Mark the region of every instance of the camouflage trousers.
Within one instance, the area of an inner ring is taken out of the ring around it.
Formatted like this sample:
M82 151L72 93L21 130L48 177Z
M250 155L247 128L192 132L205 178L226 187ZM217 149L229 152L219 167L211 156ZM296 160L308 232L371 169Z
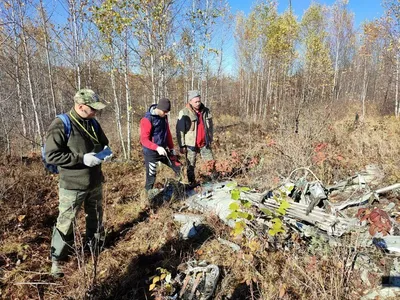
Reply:
M195 182L195 168L196 164L197 154L200 154L203 160L208 161L214 160L213 154L211 148L207 147L198 148L188 147L187 150L186 162L187 164L187 175L189 183L191 183Z
M74 240L74 229L76 216L83 202L86 219L86 233L85 237L87 244L95 238L99 238L102 233L103 235L103 227L102 220L103 216L102 201L102 185L86 190L70 190L62 188L59 188L59 213L56 225L53 231L51 246L51 253L52 259L59 260L65 259L72 247Z

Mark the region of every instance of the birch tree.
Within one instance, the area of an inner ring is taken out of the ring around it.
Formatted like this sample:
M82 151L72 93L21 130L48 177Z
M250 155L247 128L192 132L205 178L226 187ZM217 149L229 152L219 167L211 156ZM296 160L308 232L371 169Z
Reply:
M43 0L40 0L39 4L39 8L42 25L43 35L44 46L46 54L46 58L48 75L51 94L52 102L52 109L54 116L54 118L57 114L56 102L56 98L54 88L54 81L53 77L52 64L50 58L50 51L49 38L47 26L47 22L48 22L43 4Z
M13 38L14 50L15 78L16 88L18 103L19 112L21 120L22 133L25 137L27 134L26 124L25 117L24 108L21 89L20 59L19 46L19 36L18 32L19 32L15 9L11 9L11 16L12 32ZM9 5L8 7L10 8L13 6Z
M187 22L187 26L185 27L184 44L187 49L184 67L186 70L187 89L198 89L203 96L203 100L206 105L209 93L208 80L210 76L210 64L220 53L218 49L213 46L213 39L216 34L217 28L221 26L223 19L227 14L227 6L225 1L217 0L192 0L191 4L186 13Z
M40 146L44 144L44 138L37 105L34 92L34 85L33 83L32 72L31 55L28 44L27 27L25 21L25 6L22 0L13 0L13 9L15 9L17 13L17 24L21 29L20 33L22 45L24 50L25 69L27 82L28 83L29 95L32 106L36 128L36 132L40 142Z
M383 2L386 10L385 15L385 20L384 25L386 28L387 32L390 37L391 41L390 47L387 50L393 53L395 69L395 82L394 86L395 110L395 116L398 118L400 115L399 93L400 77L400 5L399 1L393 0L388 0Z
M111 83L117 134L124 158L129 160L130 156L130 138L125 141L122 129L122 112L120 99L118 96L117 79L121 73L120 62L125 63L123 66L123 71L125 83L125 93L127 108L127 136L130 137L131 130L130 115L130 104L128 80L128 67L127 40L127 35L123 41L121 38L123 32L127 33L127 28L132 21L132 16L127 5L133 3L118 3L112 1L104 1L101 5L93 7L94 21L102 35L102 40L105 45L105 50L103 56L103 60L107 62L110 79ZM123 43L123 53L120 47Z
M333 72L332 67L332 63L329 56L329 48L327 42L327 35L325 18L326 18L322 5L317 4L312 4L304 14L301 23L301 29L302 41L305 47L304 62L304 67L305 79L304 86L311 90L312 99L315 97L321 100L324 98L325 91L331 87L331 83Z
M331 27L331 56L333 57L334 65L334 73L332 91L333 99L338 99L341 90L340 69L343 70L350 60L351 53L353 49L355 40L353 24L354 15L348 11L347 4L348 6L348 0L337 0L331 9L331 17L330 21Z

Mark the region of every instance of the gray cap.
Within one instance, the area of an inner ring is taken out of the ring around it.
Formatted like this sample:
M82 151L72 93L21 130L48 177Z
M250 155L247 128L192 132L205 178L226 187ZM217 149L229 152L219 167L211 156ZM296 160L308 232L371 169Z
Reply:
M198 90L191 90L189 91L188 92L188 101L189 101L194 98L196 97L200 97L200 94Z

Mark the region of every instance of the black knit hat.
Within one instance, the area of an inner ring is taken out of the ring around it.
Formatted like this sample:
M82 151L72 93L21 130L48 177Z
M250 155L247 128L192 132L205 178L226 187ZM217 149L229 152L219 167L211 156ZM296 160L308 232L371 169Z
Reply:
M165 112L169 112L170 111L171 105L170 100L166 98L161 98L158 103L157 106L157 108Z

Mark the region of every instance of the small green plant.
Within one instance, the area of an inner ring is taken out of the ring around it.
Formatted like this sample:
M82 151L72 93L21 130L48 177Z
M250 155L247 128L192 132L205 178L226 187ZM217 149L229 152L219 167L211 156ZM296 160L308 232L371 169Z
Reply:
M268 230L269 235L274 236L279 233L284 233L283 224L281 218L286 214L286 210L291 206L287 198L290 193L293 189L295 185L285 185L279 189L279 193L275 194L273 198L276 202L280 204L278 208L273 212L265 207L260 209L265 215L273 217L272 221L272 228Z
M231 219L236 221L235 226L232 232L235 236L241 235L246 227L246 220L250 221L254 219L254 215L247 211L252 205L250 201L242 199L240 196L241 192L249 191L251 189L247 187L237 187L237 182L233 182L230 187L235 187L231 192L231 198L236 201L230 204L229 208L231 212L227 217L227 219Z
M247 200L241 199L241 192L245 192L251 189L247 187L237 187L237 183L235 182L227 186L234 188L231 191L231 198L236 201L230 204L229 208L231 212L227 217L227 219L235 220L235 225L232 234L235 236L241 235L247 226L246 221L251 221L254 219L254 215L248 211L252 206L251 202ZM288 199L288 196L293 189L295 185L285 185L279 189L279 193L276 193L272 198L280 205L276 210L272 211L266 208L259 208L263 213L271 217L272 227L268 232L269 235L274 236L279 233L284 233L283 224L281 219L285 215L287 210L290 206Z

